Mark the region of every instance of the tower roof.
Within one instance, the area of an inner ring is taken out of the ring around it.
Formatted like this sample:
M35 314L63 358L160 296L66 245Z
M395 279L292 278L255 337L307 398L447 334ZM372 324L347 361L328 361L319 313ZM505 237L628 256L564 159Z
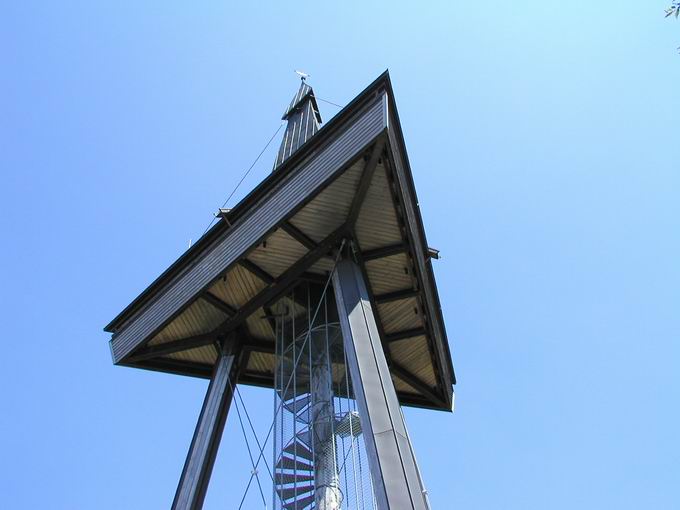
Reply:
M276 325L271 316L277 307L305 315L308 304L295 302L294 287L306 281L326 282L334 266L333 252L348 241L365 276L381 339L399 400L402 404L450 411L455 379L428 247L389 77L385 72L322 128L286 157L276 169L156 280L104 329L112 333L111 350L115 364L209 378L217 353L215 341L230 334L241 341L244 354L239 382L271 387L274 382ZM286 114L290 124L299 104L315 104L305 83ZM316 113L307 118L317 121Z

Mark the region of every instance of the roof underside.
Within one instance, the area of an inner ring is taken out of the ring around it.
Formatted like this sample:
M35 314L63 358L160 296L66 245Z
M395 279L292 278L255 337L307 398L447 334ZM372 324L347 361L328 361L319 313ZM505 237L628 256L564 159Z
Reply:
M231 334L243 343L243 357L239 383L272 386L275 367L275 322L272 311L283 307L307 314L307 303L299 303L290 297L295 287L306 280L324 283L333 267L333 251L342 239L351 239L357 249L357 259L365 274L383 344L398 395L402 404L450 410L454 377L423 233L414 193L399 131L387 129L386 121L363 139L352 138L357 148L343 161L338 161L329 178L319 182L293 209L272 222L261 237L241 225L279 198L274 188L251 203L247 199L221 220L215 240L196 247L196 254L164 277L168 283L156 282L150 292L109 326L115 332L111 343L115 361L120 364L208 378L217 355L215 342L220 335ZM352 130L342 124L356 123L373 108L388 110L389 80L384 74L382 88L373 84L337 117L341 119L319 131L299 152L303 152L317 138L327 137L326 143L308 157L293 157L277 172L305 178L305 168L315 167L311 157L321 158ZM224 243L229 244L229 235L240 238L250 235L254 240L222 269L217 268L206 285L182 299L175 297L175 311L157 327L141 324L144 314L155 313L158 303L177 293L173 289L191 276L191 272ZM398 124L395 111L391 107L390 124ZM282 178L273 174L260 187L268 181ZM375 114L387 119L387 110Z

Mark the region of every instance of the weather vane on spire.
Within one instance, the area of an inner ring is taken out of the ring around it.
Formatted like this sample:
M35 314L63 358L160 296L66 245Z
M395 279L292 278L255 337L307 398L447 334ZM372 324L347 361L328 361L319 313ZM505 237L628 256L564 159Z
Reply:
M295 73L300 76L302 82L303 80L303 83L306 79L310 77L310 75L304 72L299 70L295 70Z

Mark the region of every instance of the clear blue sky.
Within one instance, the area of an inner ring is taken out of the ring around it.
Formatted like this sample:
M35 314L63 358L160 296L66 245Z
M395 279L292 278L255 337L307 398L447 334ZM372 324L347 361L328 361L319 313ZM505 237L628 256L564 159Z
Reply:
M196 239L280 121L280 115L298 86L293 68L305 69L319 97L344 104L386 68L390 68L430 244L443 252L435 267L459 382L454 414L407 409L406 416L434 509L680 509L680 313L680 94L680 22L662 19L667 1L447 2L426 8L415 2L238 4L170 2L13 2L3 5L0 34L1 306L3 355L0 359L0 506L10 509L163 509L170 505L205 389L205 381L113 367L102 327ZM236 508L250 472L237 420L229 420L205 508ZM270 391L249 389L243 393L262 430L272 410ZM272 149L252 172L236 199L267 175L275 156ZM325 119L338 110L321 102ZM252 497L247 508L261 508Z

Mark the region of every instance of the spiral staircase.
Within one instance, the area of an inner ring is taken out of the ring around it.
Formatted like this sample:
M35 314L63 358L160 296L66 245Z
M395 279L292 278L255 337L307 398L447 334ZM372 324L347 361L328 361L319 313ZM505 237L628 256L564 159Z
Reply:
M282 402L282 407L293 415L296 422L301 427L281 450L276 461L274 475L275 490L285 510L310 510L315 508L315 457L310 419L312 414L312 398L310 393L290 397ZM345 438L350 436L357 438L361 433L361 428L358 413L350 410L336 413L334 423L334 432L337 437ZM341 458L340 470L344 469L344 463Z

